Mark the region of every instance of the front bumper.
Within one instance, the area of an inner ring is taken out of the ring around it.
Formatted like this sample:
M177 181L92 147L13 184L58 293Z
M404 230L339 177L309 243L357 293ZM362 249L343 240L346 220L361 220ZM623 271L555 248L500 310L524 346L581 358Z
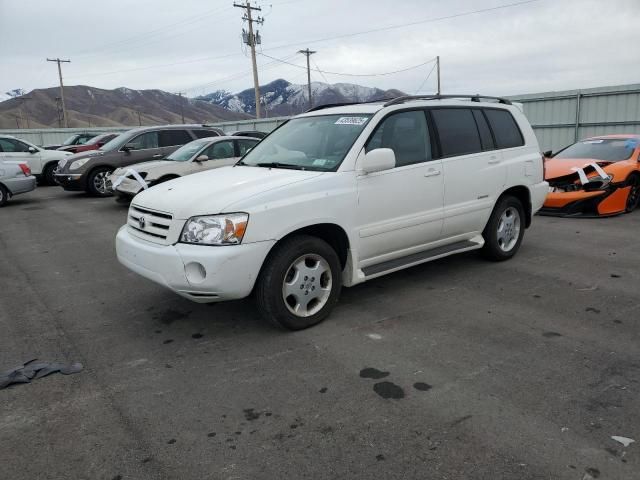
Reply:
M55 177L56 182L63 187L66 191L82 191L86 189L85 180L83 174L57 173Z
M229 246L208 246L183 244L161 245L149 242L131 235L126 224L118 232L116 238L116 251L118 259L124 266L144 277L166 287L184 297L199 303L206 303L244 298L250 294L252 290L265 258L275 242L268 241Z
M143 186L135 179L124 178L120 184L114 189L114 193L122 197L125 197L131 199L141 191L143 190ZM116 180L116 176L112 175L110 179L112 183Z
M618 215L625 212L627 198L629 193L630 187L619 187L612 184L607 188L603 190L587 191L582 190L569 192L549 192L543 207L538 213L541 215L569 217L598 217Z
M20 176L3 180L3 183L10 192L12 196L15 195L28 192L33 190L36 188L37 180L35 176L24 176Z

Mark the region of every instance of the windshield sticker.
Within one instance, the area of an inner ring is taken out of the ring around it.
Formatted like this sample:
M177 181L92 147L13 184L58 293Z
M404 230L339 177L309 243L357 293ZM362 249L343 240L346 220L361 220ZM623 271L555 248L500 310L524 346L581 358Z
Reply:
M315 166L324 166L329 162L325 159L317 159L313 161L312 165Z
M334 123L337 125L354 125L359 126L363 125L367 122L368 118L366 117L341 117Z

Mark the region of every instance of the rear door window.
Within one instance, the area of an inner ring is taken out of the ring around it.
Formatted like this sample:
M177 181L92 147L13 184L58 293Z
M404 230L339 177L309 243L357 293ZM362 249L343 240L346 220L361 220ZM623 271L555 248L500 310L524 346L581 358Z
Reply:
M20 152L28 152L29 146L26 144L17 140L4 138L0 138L0 152L9 152L13 153Z
M515 120L511 114L511 113L505 110L493 109L484 109L484 112L492 129L496 142L498 148L502 149L516 147L524 145L524 140Z
M463 108L439 108L431 110L431 113L439 140L442 157L446 157L476 153L482 151L482 146L477 126L471 109Z
M160 147L167 147L183 145L192 141L193 140L190 134L185 130L162 130L159 132L160 140Z
M483 150L491 150L495 149L495 145L491 131L485 118L481 110L475 108L472 112L477 125L478 131L480 135L481 143Z
M384 119L368 142L366 148L366 152L379 148L391 148L395 154L397 167L419 163L431 160L431 150L425 112L420 110L402 112L390 115Z

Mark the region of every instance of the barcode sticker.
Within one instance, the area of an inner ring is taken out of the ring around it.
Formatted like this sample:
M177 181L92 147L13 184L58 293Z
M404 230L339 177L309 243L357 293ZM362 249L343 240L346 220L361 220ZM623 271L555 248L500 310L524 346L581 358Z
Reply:
M363 125L367 122L368 118L366 117L341 117L334 123L337 125L356 125L358 126Z

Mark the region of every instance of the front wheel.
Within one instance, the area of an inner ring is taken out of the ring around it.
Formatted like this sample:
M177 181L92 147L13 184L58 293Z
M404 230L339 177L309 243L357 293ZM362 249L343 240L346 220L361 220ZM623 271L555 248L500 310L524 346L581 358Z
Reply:
M45 166L42 175L44 185L52 186L57 184L55 179L55 175L58 170L58 165L56 161L55 163L51 163Z
M625 212L629 213L635 210L640 202L640 176L634 175L629 178L628 183L631 188L628 195L625 208Z
M5 206L9 198L9 194L7 188L0 184L0 207Z
M338 300L342 284L340 262L334 249L320 238L304 235L300 235L285 239L267 259L256 285L255 294L259 309L264 318L281 327L291 330L298 330L310 327L322 321L328 316Z
M106 197L112 194L109 181L107 179L113 170L108 167L99 167L90 172L87 179L87 192L92 195L102 197Z
M483 232L485 244L482 250L483 255L487 258L494 261L502 261L507 260L514 256L521 244L525 228L524 213L524 209L520 200L513 196L507 195L499 199Z

